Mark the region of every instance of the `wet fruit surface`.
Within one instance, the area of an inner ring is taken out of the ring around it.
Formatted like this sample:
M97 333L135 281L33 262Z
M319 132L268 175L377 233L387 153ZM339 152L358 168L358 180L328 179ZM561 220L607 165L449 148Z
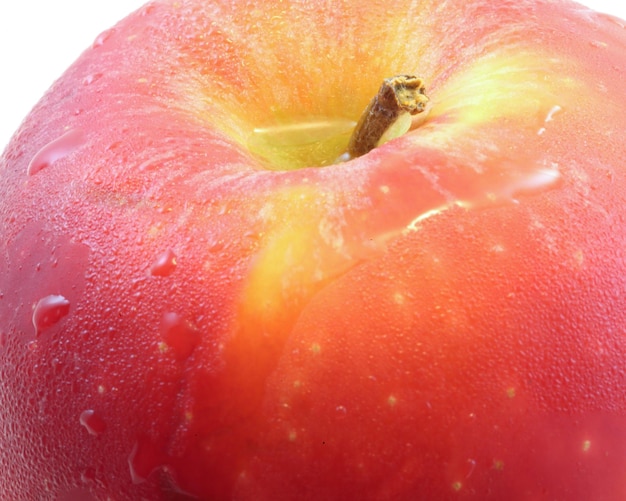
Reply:
M309 2L186 2L153 2L99 37L31 112L0 160L0 464L0 491L11 499L229 499L252 500L572 499L619 500L626 494L626 382L624 333L626 282L626 177L624 171L626 36L623 23L567 3L459 1L387 4L342 1L333 12ZM354 124L384 78L403 73L420 75L426 83L431 109L409 132L354 160L338 163Z

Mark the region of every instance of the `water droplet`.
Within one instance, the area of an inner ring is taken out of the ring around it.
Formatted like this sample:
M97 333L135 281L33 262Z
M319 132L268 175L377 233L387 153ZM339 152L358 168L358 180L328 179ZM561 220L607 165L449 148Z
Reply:
M87 86L100 79L103 75L102 73L94 73L96 74L91 74L86 77L82 80L83 85Z
M94 468L85 468L81 473L81 481L86 484L95 482L96 477L96 472Z
M558 105L554 105L549 111L544 121L547 123L553 121L554 117L554 115L562 110L562 107Z
M513 200L517 197L524 195L530 195L537 194L554 187L558 185L561 180L561 173L555 164L552 168L539 168L532 172L528 172L516 179L512 179L509 185L502 188L501 195L506 198L507 197Z
M345 406L341 405L340 405L335 408L338 419L339 418L345 418L347 415L347 410Z
M199 498L191 492L184 489L179 485L178 476L175 470L169 465L164 465L162 468L164 475L167 479L168 489L181 496L181 499L190 500Z
M128 458L131 478L134 484L139 484L145 482L152 472L164 464L164 455L157 445L147 439L143 438L136 442Z
M152 14L155 8L155 5L151 2L150 2L141 9L140 14L143 17Z
M551 166L543 165L530 169L524 170L512 168L507 170L506 177L497 171L486 175L483 182L473 186L470 182L466 183L471 189L464 189L466 197L460 196L458 200L425 210L406 226L405 232L415 231L420 228L422 222L454 207L459 207L469 210L500 205L519 204L518 198L536 195L559 186L562 180L558 164L552 164ZM477 189L480 185L484 190Z
M93 410L86 410L81 413L79 420L81 424L85 427L90 434L96 436L105 431L106 425L103 419Z
M28 175L33 175L73 152L85 142L84 134L81 130L75 129L71 129L57 139L49 143L38 151L29 164L27 170Z
M95 468L89 467L84 469L81 473L81 480L85 485L94 484L98 487L103 489L107 487L106 482L100 478L99 479L98 473ZM71 500L74 501L91 499L93 498L76 498L72 497Z
M207 244L207 250L210 252L218 252L224 249L225 245L224 241L222 240L210 240ZM224 214L219 214L222 215Z
M150 271L153 276L167 277L173 273L177 265L177 260L176 256L172 250L169 249L158 256L158 257L152 266Z
M554 115L561 111L562 107L558 105L554 105L549 111L545 119L544 118L544 123L547 124L553 121L554 119ZM538 132L538 135L543 135L546 131L546 127L541 127Z
M589 41L589 43L592 47L602 49L607 48L608 44L605 42L600 41L596 40L593 40Z
M95 40L92 45L92 48L96 48L100 47L105 44L106 41L108 40L115 30L113 29L108 29L100 34Z
M70 307L70 303L63 295L50 295L39 300L34 309L32 319L37 335L46 329L52 326L58 322L69 313Z
M60 374L62 372L63 368L63 364L58 358L54 358L50 361L50 365L56 375Z
M200 336L198 331L191 324L176 313L167 313L163 315L162 324L162 337L165 342L173 351L176 358L180 361L187 359L191 354L200 341Z

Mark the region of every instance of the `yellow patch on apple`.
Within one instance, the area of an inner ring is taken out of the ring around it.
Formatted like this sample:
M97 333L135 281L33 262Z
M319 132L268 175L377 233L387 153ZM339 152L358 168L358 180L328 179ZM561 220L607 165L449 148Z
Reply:
M568 102L584 93L584 84L566 75L571 75L571 63L537 52L526 52L514 53L501 51L483 57L448 82L433 97L433 107L429 119L435 123L445 119L445 127L428 128L421 140L431 146L435 144L446 144L470 133L481 125L492 126L500 120L516 120L517 128L524 117L531 133L539 133L540 127L546 123L546 118L557 105L561 109L567 109Z

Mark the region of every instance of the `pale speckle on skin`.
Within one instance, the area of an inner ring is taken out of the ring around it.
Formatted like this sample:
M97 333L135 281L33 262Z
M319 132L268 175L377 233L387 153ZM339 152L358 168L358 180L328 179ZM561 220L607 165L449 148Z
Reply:
M311 346L311 351L316 355L318 355L321 351L321 347L319 343L313 343Z
M578 267L581 267L584 261L584 255L583 251L579 249L575 252L573 257L574 257L575 262Z
M344 243L345 243L342 231L342 227L346 225L344 220L337 221L333 221L327 218L323 218L320 222L318 227L320 236L322 237L323 241L339 254L345 254Z
M395 395L390 395L387 400L387 402L390 407L394 407L397 403L397 397L393 396Z
M493 467L495 470L502 471L504 468L504 461L499 459L495 459L493 463Z
M288 440L291 442L295 442L297 438L297 432L294 430L290 430L288 434Z
M393 302L399 305L403 305L405 302L405 297L402 293L398 292L397 292L393 294Z
M490 192L486 194L486 198L491 202L496 202L497 200L497 196L495 193L491 192Z
M514 387L511 387L506 390L506 393L509 398L514 398L516 395L516 391Z
M589 440L584 440L582 446L582 450L583 452L587 452L590 450L591 446L591 441Z

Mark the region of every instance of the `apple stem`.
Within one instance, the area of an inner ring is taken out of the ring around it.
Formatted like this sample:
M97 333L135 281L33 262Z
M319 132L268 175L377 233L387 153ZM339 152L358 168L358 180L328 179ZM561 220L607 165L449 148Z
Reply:
M353 132L348 147L348 155L352 158L358 157L367 153L376 147L393 138L398 137L408 131L410 127L410 116L424 112L429 99L425 94L425 87L421 78L409 75L398 75L384 80L376 96L372 99L363 113ZM405 130L390 132L401 121L407 123Z

